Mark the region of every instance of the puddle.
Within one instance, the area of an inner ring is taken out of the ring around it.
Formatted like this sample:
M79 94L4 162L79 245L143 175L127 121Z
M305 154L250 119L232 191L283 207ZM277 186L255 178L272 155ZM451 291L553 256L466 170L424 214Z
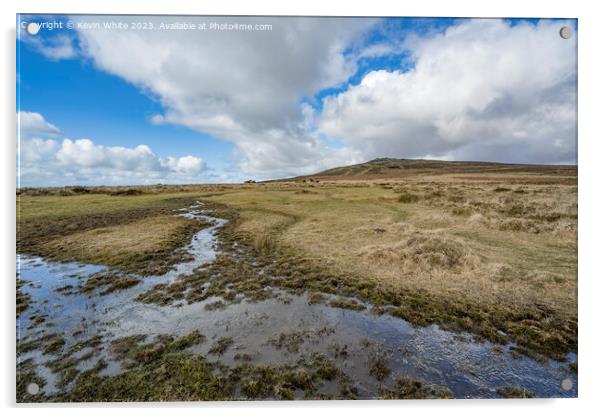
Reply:
M21 255L17 257L19 277L27 282L21 290L33 297L30 307L22 313L17 323L17 337L21 340L34 337L45 324L30 327L30 317L35 313L47 315L46 322L54 325L46 330L64 335L67 348L76 342L71 334L82 330L81 340L99 333L104 336L105 348L102 353L109 366L100 374L114 374L122 370L117 362L113 361L106 347L112 339L135 334L181 336L198 329L208 340L191 350L227 365L241 364L233 358L237 354L250 354L253 363L274 365L296 362L301 355L319 352L328 356L348 375L357 389L359 398L377 398L381 382L368 374L367 359L375 351L385 354L392 372L381 384L392 387L396 377L407 377L447 387L456 398L483 397L496 397L495 389L510 385L522 386L538 397L577 397L577 376L567 369L568 364L550 360L544 363L525 357L514 358L510 352L511 345L501 346L485 342L475 342L469 334L457 334L442 330L436 326L415 327L401 319L387 315L376 316L366 311L357 311L335 308L322 304L309 304L306 295L298 296L275 290L277 297L257 302L241 301L216 310L206 310L204 306L220 298L210 298L200 302L175 306L161 306L136 302L135 297L158 283L169 283L182 274L187 274L215 259L217 231L226 221L206 214L200 203L182 211L177 215L209 221L212 225L195 234L188 248L194 259L190 262L178 264L175 269L161 276L146 277L138 286L106 296L64 295L55 290L68 284L76 286L83 278L106 268L78 263L51 263L40 258ZM43 363L53 358L35 351L18 356L18 362L32 357L38 365L38 372L47 382L43 389L46 394L57 392L56 377ZM223 337L231 337L234 342L221 357L210 354L209 350L214 341ZM279 347L277 341L282 334L293 337L297 342ZM564 379L572 380L572 388L566 392L561 386ZM78 368L83 369L91 364L83 361ZM327 383L323 388L324 393L333 388ZM569 354L569 360L576 360L576 355Z

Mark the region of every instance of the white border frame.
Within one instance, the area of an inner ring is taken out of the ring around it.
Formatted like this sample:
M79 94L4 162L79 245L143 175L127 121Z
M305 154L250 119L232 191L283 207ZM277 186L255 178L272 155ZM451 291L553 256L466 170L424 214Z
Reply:
M601 343L600 328L600 302L597 298L602 291L596 259L600 228L599 188L596 175L602 154L600 127L600 106L596 99L601 96L600 77L602 70L600 56L602 33L593 1L586 2L549 0L528 2L524 0L487 1L465 0L424 0L396 3L384 0L346 1L305 0L294 3L274 0L222 0L218 2L179 0L147 0L143 2L116 0L91 2L63 0L46 1L42 0L5 0L0 3L2 28L2 77L4 97L0 100L3 132L2 151L2 238L0 252L3 276L2 363L0 374L0 388L4 406L27 413L78 414L104 415L108 411L123 414L134 412L163 415L168 407L177 407L177 412L187 414L209 411L213 414L239 414L243 411L251 415L324 413L341 412L352 415L363 415L374 410L379 414L408 412L457 414L465 416L471 414L506 415L517 411L544 412L549 415L587 412L599 406L600 368L598 347ZM415 401L395 402L387 401L339 402L259 402L130 404L15 406L15 336L14 294L15 240L15 154L16 142L15 113L15 35L16 13L88 13L111 14L280 15L391 16L502 17L550 17L579 18L579 139L578 144L579 166L579 339L579 399L493 400Z

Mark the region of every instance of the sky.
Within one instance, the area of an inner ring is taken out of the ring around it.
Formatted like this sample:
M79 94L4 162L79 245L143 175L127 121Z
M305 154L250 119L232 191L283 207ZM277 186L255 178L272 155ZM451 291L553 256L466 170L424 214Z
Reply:
M410 18L385 18L125 16L65 16L19 15L17 25L18 186L113 185L168 183L227 183L297 176L383 157L489 161L515 163L576 164L577 29L575 20ZM558 32L565 25L574 30L573 37L564 40Z

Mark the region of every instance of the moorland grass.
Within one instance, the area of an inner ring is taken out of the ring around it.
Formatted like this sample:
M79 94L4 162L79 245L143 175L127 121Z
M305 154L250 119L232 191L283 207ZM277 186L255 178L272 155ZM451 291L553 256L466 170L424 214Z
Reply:
M139 297L140 301L168 304L178 300L197 302L212 296L228 296L234 299L237 292L257 301L274 295L268 287L280 287L295 292L327 293L361 300L418 325L435 323L452 330L467 331L494 342L516 341L520 354L530 352L560 359L577 348L577 206L575 172L569 169L524 169L516 166L506 172L493 166L486 174L478 171L456 173L427 171L402 177L342 178L236 185L214 185L171 188L167 186L139 187L141 194L113 196L111 188L102 188L102 192L63 197L54 195L34 196L25 191L19 201L20 222L19 247L26 252L43 252L43 248L82 233L130 224L133 236L140 224L200 198L219 215L231 220L219 233L222 254L206 269L167 285L160 285ZM247 252L232 252L233 241L247 248ZM319 300L319 295L311 294L311 302ZM332 306L346 306L347 300ZM417 196L402 200L401 195Z
M169 270L172 265L182 260L184 253L177 249L186 245L194 233L205 226L203 222L176 217L174 211L192 205L197 199L196 195L167 193L157 194L138 194L117 197L105 194L94 194L85 193L68 197L52 195L36 196L20 195L17 202L17 248L20 253L39 255L55 261L78 261L113 266L122 270L142 274L160 274Z
M232 367L217 364L200 355L193 354L185 349L203 341L204 337L196 331L179 338L160 336L151 341L145 335L131 336L115 340L112 344L112 353L126 370L116 375L104 376L99 372L107 366L102 359L92 368L81 372L76 370L71 358L66 358L61 361L62 366L55 366L60 376L59 387L64 388L56 395L45 399L52 401L64 402L99 401L103 402L122 401L196 401L200 400L267 399L272 398L291 400L296 398L327 399L346 397L354 397L349 378L324 355L317 353L303 356L293 363L275 366L249 364L250 356L238 358L246 363ZM326 382L335 380L341 389L340 395L323 395L316 391ZM18 388L18 401L31 401L23 386ZM19 381L25 376L37 379L31 368L23 366L27 373L18 372ZM65 389L70 383L72 388Z
M505 175L489 176L481 183L477 173L471 181L441 175L412 181L390 182L387 186L377 183L281 183L223 192L218 195L203 195L207 199L234 208L239 214L231 238L248 242L260 256L272 258L270 283L296 290L306 290L355 296L376 305L396 305L391 313L418 324L438 323L450 329L468 330L483 338L502 343L512 340L527 349L562 360L566 351L575 351L577 342L576 297L576 186L566 185L564 176L558 185L553 184L554 177L537 178L540 185L525 175L525 185L516 186L518 175L514 174L506 187L521 193L495 192L496 187L505 183ZM399 202L396 195L401 190L424 196L414 202ZM246 287L266 285L268 278L245 280ZM468 215L459 217L453 214L453 209L464 209ZM510 221L518 221L522 226L511 228L504 226ZM311 187L311 193L297 192L302 187Z

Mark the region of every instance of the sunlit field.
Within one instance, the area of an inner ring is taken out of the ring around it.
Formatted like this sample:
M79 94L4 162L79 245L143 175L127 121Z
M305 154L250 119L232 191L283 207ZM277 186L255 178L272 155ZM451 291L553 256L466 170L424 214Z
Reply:
M108 266L107 270L78 278L78 283L56 288L61 293L100 299L132 291L133 303L166 310L200 306L204 314L226 313L242 306L276 302L283 311L302 300L308 308L326 308L378 319L394 319L416 328L438 328L515 361L556 362L570 372L576 371L577 330L577 198L576 168L558 167L471 168L467 165L418 167L384 159L350 170L272 182L235 185L208 185L125 187L73 187L22 190L18 197L19 253L61 262ZM215 334L211 343L202 327L176 337L158 334L150 323L141 323L141 332L122 337L108 336L100 325L86 322L72 340L53 331L54 324L22 287L36 283L20 279L17 314L26 314L31 324L28 337L18 345L22 354L38 349L51 357L46 365L62 382L51 398L63 400L181 400L277 397L337 398L363 394L353 390L344 364L353 357L337 343L303 356L298 345L311 343L312 336L337 332L327 326L296 332L294 323L266 330L260 344L296 357L289 361L251 354L232 334ZM365 377L380 385L372 395L387 398L420 397L458 397L448 386L397 373L391 358L397 353L373 340L361 338L370 347L365 358ZM214 260L188 274L144 286L146 281L194 259L185 246L212 223L210 218L189 218L173 215L198 201L208 216L225 221L215 230L217 249ZM519 385L497 385L496 395L503 397L531 397L534 393ZM103 374L107 360L112 360L127 371ZM189 347L207 343L207 351L199 355L188 352ZM24 365L19 373L34 378L35 367ZM161 377L162 382L146 386L153 377ZM219 377L215 375L215 365L222 366ZM80 349L89 351L82 357L76 354ZM169 368L169 374L157 373L162 368Z

